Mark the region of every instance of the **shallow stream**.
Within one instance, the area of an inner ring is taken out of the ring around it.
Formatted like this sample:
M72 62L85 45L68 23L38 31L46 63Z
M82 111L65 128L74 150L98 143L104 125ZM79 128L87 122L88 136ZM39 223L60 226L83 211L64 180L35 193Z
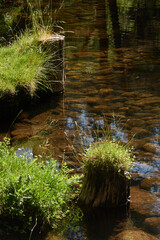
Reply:
M79 164L73 153L73 145L76 151L80 151L84 146L88 146L95 138L95 132L98 128L101 133L105 127L111 132L115 138L127 143L130 142L133 147L136 158L135 164L132 170L131 209L129 214L126 218L108 219L104 213L92 221L90 220L76 231L70 230L67 239L79 239L98 240L111 239L111 235L117 234L123 230L139 229L160 238L160 130L160 23L160 1L139 1L89 0L81 0L73 1L65 0L60 9L56 12L57 24L64 27L66 40L65 45L65 58L66 72L65 93L59 96L50 98L23 111L11 127L2 123L0 136L1 140L6 134L15 142L27 149L30 153L41 155L51 153L57 159L67 161L69 166L75 168L75 172L81 172ZM61 3L57 0L54 7L59 7Z

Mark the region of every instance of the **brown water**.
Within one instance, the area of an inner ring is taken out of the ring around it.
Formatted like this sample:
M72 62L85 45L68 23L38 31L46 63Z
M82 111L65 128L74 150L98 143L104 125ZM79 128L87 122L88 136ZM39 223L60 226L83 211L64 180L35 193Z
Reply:
M109 216L104 213L97 214L95 218L88 218L85 225L79 226L77 231L70 229L67 239L81 239L98 240L110 239L111 235L117 234L125 229L131 230L140 229L160 238L160 148L159 144L160 140L160 33L159 25L160 19L160 6L159 1L116 1L96 1L84 0L73 1L65 0L61 9L57 13L58 24L64 27L66 39L66 82L64 95L48 99L23 111L8 133L12 140L17 141L24 147L34 154L47 154L51 152L56 159L65 159L69 166L74 167L76 172L81 171L71 148L72 144L78 152L82 145L88 146L95 138L94 130L98 129L102 130L106 125L115 138L127 142L131 142L136 158L135 164L132 170L131 205L130 216L120 217L116 215ZM8 127L1 130L1 139L5 134ZM55 1L55 5L59 7L59 1Z

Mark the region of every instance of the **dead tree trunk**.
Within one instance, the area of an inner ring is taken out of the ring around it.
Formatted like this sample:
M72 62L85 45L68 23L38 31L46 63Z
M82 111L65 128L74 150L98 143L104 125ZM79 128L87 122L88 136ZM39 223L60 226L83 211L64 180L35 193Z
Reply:
M124 205L128 203L129 198L130 194L130 186L129 173L126 173L121 170L121 172L115 172L115 171L112 167L108 168L109 167L105 168L102 166L93 166L89 168L88 168L86 172L85 173L84 180L80 194L79 199L79 204L83 206L85 206L90 209L99 207L112 208L119 207Z
M59 93L64 91L65 74L64 57L64 45L65 37L61 35L55 34L49 35L51 34L44 34L46 35L42 35L40 39L40 44L42 44L43 49L49 54L51 55L50 62L49 70L47 75L48 77L47 81L50 87L50 89L52 92L53 93ZM51 65L53 67L50 69Z

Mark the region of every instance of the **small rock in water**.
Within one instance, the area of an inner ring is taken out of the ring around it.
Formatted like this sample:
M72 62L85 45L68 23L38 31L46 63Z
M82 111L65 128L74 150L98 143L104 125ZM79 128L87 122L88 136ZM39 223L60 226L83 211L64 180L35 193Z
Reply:
M141 181L141 187L145 189L151 188L154 184L154 186L160 185L160 179L159 178L147 177Z
M157 240L159 239L151 235L140 230L125 230L123 231L115 236L116 237L114 237L109 240Z
M140 189L137 187L131 187L131 207L130 205L131 209L132 210L142 215L149 215L147 216L159 215L159 208L160 202L158 201L159 199L158 197L154 196L146 190Z
M29 124L18 123L14 125L14 130L11 131L11 133L12 139L19 140L19 139L23 139L29 137L33 134L33 130L31 125Z
M143 146L144 150L145 150L149 152L155 153L156 154L160 153L160 146L156 144L151 143L147 143Z
M156 233L160 233L160 217L149 217L151 218L146 218L144 222L145 227L152 232Z

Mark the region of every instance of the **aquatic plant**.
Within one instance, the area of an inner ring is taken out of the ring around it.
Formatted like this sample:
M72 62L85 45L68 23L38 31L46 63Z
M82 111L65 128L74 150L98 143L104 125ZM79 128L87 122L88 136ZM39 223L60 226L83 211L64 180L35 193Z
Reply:
M56 229L59 223L59 226L70 212L72 208L70 204L75 196L77 190L74 184L79 182L79 177L76 175L69 177L70 170L63 163L61 168L57 170L57 162L53 159L43 162L39 162L37 158L33 158L29 163L26 156L16 156L16 149L9 147L9 142L6 138L3 142L0 142L0 218L0 222L1 230L6 232L15 231L23 233L33 230L33 228L42 228L47 225Z
M115 140L108 137L101 141L92 143L88 149L86 149L82 157L83 165L85 174L81 192L79 198L79 202L84 205L91 207L97 207L104 206L108 208L115 207L126 204L128 200L129 196L129 181L130 177L129 175L129 171L133 163L132 152L127 145L123 145L119 143L115 142Z
M121 171L129 171L133 163L132 155L132 151L127 145L118 143L113 139L109 137L103 140L98 142L94 142L94 143L90 145L90 147L86 149L84 154L83 157L83 161L85 168L86 169L87 169L91 166L97 167L99 166L103 168L107 168L109 169L112 165L113 170L116 172L121 173Z

